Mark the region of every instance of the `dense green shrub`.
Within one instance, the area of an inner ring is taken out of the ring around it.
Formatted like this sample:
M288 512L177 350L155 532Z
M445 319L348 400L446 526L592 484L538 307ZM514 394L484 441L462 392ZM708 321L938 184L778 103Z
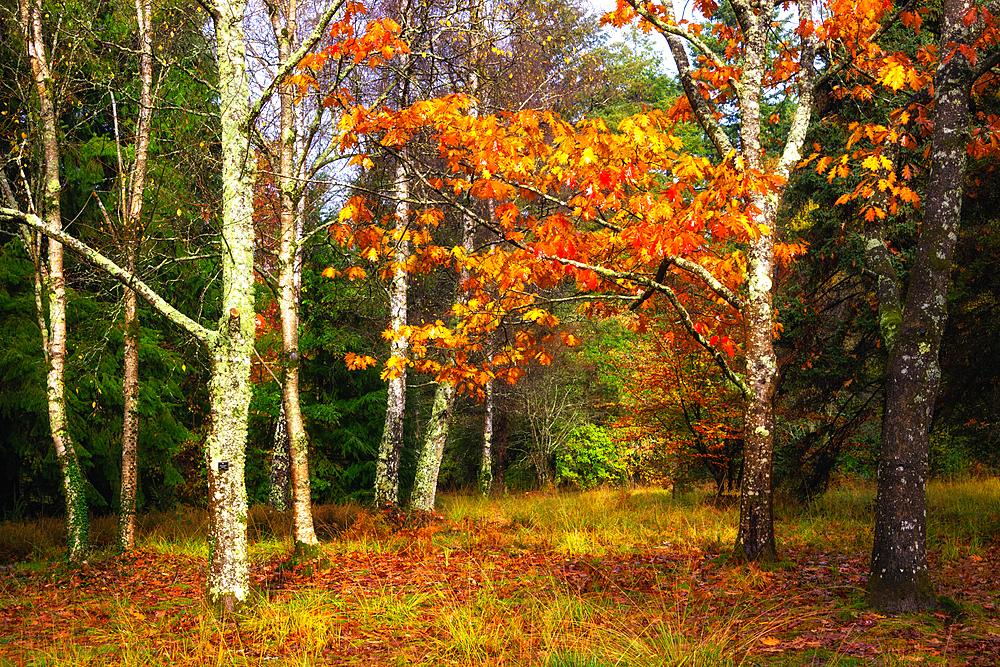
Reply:
M591 424L586 424L576 429L563 450L557 453L556 465L559 484L570 484L582 489L590 489L603 484L621 483L627 480L629 472L628 454L623 445L614 441L608 429Z

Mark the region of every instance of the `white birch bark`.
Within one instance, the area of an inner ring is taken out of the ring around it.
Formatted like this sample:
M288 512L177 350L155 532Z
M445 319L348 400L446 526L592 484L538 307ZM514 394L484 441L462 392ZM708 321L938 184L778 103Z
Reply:
M218 329L208 342L211 365L209 388L211 427L205 445L208 480L211 545L208 585L210 600L224 612L234 612L246 601L249 591L246 526L247 518L247 500L244 471L248 408L251 400L250 372L255 332L253 231L252 222L255 162L250 152L249 80L247 71L243 21L246 6L244 0L215 0L214 15L218 62L222 155L222 304Z
M491 494L493 481L492 458L494 404L494 388L493 381L489 380L483 388L484 394L484 416L481 455L480 468L478 478L478 485L480 494L485 497Z
M66 299L62 244L50 238L47 243L47 268L42 269L40 252L32 253L36 260L36 275L44 278L43 286L48 302L47 323L40 298L36 300L48 367L46 385L50 431L62 475L62 484L66 500L68 559L73 562L85 561L89 547L89 524L84 487L84 478L68 428L65 397L66 321ZM26 46L39 103L39 119L44 161L44 170L40 211L47 231L61 231L62 223L60 200L61 190L59 145L52 75L45 46L41 3L37 0L21 0L20 10Z
M301 410L299 390L299 371L301 359L298 347L299 309L299 292L297 282L301 260L301 222L296 218L303 192L297 180L296 131L294 108L294 91L291 85L283 83L280 89L280 161L278 182L281 195L280 208L280 231L278 288L283 351L282 403L285 416L290 462L292 497L292 516L294 551L297 558L302 559L317 555L319 542L314 529L311 504L308 458L308 439ZM297 0L287 0L284 6L284 22L275 6L271 8L271 21L279 52L279 67L289 62L296 37Z
M121 203L125 208L122 237L125 242L129 272L135 274L138 249L142 235L141 223L146 181L152 112L152 0L135 0L135 6L140 56L140 109L136 125L135 156L127 186L123 185L123 193L127 191L127 200L124 196ZM133 290L126 287L124 298L124 345L122 463L119 517L118 548L123 552L135 547L135 515L138 478L138 419L137 404L139 381L138 324L137 296ZM124 179L124 170L121 163L118 169Z
M397 201L396 210L395 242L392 279L389 288L390 328L395 334L390 344L390 356L401 359L406 357L409 346L408 338L399 332L407 323L407 297L408 279L406 264L409 253L408 231L409 213L407 201L409 197L409 181L402 159L396 166L394 193ZM375 482L375 506L399 505L399 461L402 444L406 394L406 367L403 363L397 376L389 379L387 383L388 398L385 425L378 453Z

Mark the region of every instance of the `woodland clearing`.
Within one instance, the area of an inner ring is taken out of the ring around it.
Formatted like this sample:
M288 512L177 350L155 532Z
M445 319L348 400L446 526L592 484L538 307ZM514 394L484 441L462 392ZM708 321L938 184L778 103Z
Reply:
M450 494L440 499L440 513L420 522L370 513L357 506L315 507L316 529L324 537L323 560L290 566L287 521L258 507L251 512L253 602L235 620L219 621L205 602L206 516L198 509L143 517L136 551L113 556L114 517L94 521L95 552L86 566L72 567L58 561L63 530L55 518L0 525L0 554L7 563L0 573L0 665L165 664L522 665L569 666L640 665L995 665L1000 651L1000 581L995 574L1000 566L1000 480L935 482L928 488L931 577L946 603L936 612L888 618L863 609L863 592L868 570L874 489L862 484L842 485L807 508L779 505L776 524L782 561L774 567L728 564L736 526L736 507L700 490L676 496L658 489L518 494L490 500Z

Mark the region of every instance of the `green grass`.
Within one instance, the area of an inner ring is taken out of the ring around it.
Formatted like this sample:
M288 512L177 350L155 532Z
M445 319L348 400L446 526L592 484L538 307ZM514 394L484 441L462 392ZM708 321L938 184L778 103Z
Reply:
M491 499L446 494L439 504L446 521L402 528L357 506L314 508L327 565L291 566L288 518L254 507L248 521L255 593L239 621L220 624L203 601L207 516L199 510L141 516L137 553L114 558L114 519L94 520L95 554L85 569L62 565L63 525L55 518L0 525L0 553L10 565L0 573L0 665L251 665L266 664L627 666L860 665L951 665L996 647L1000 585L992 575L1000 566L1000 483L991 479L936 482L929 487L929 544L937 587L960 604L963 616L924 614L898 619L878 617L863 609L862 594L870 545L874 490L862 485L842 486L805 508L777 503L776 529L783 560L777 567L729 566L727 556L734 540L738 509L701 490L677 496L659 489L599 490L583 493L536 493Z

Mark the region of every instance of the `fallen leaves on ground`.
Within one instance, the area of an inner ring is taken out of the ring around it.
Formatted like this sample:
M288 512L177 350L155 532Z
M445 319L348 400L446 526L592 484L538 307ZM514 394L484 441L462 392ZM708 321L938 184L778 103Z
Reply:
M615 556L572 557L550 551L514 549L497 542L464 549L439 546L427 529L396 541L394 549L331 553L325 560L292 567L284 556L255 563L251 575L255 595L247 615L238 623L218 624L203 602L204 559L148 550L103 560L78 569L54 566L37 572L8 567L0 575L0 655L17 665L62 647L120 660L140 642L144 651L175 664L227 661L276 664L308 654L327 664L512 664L544 664L563 632L577 645L591 645L607 636L647 639L667 632L693 641L721 641L738 659L750 657L755 664L800 664L808 656L824 655L835 661L850 657L873 664L907 662L941 665L993 665L1000 652L1000 625L996 615L997 581L988 574L1000 568L1000 548L993 547L985 556L933 565L939 591L976 608L975 622L940 613L890 619L861 609L860 599L868 566L859 554L831 554L803 549L785 549L783 565L767 571L754 565L730 567L693 548L673 547ZM445 524L436 528L456 534L480 530L478 526ZM558 599L575 619L551 621Z

